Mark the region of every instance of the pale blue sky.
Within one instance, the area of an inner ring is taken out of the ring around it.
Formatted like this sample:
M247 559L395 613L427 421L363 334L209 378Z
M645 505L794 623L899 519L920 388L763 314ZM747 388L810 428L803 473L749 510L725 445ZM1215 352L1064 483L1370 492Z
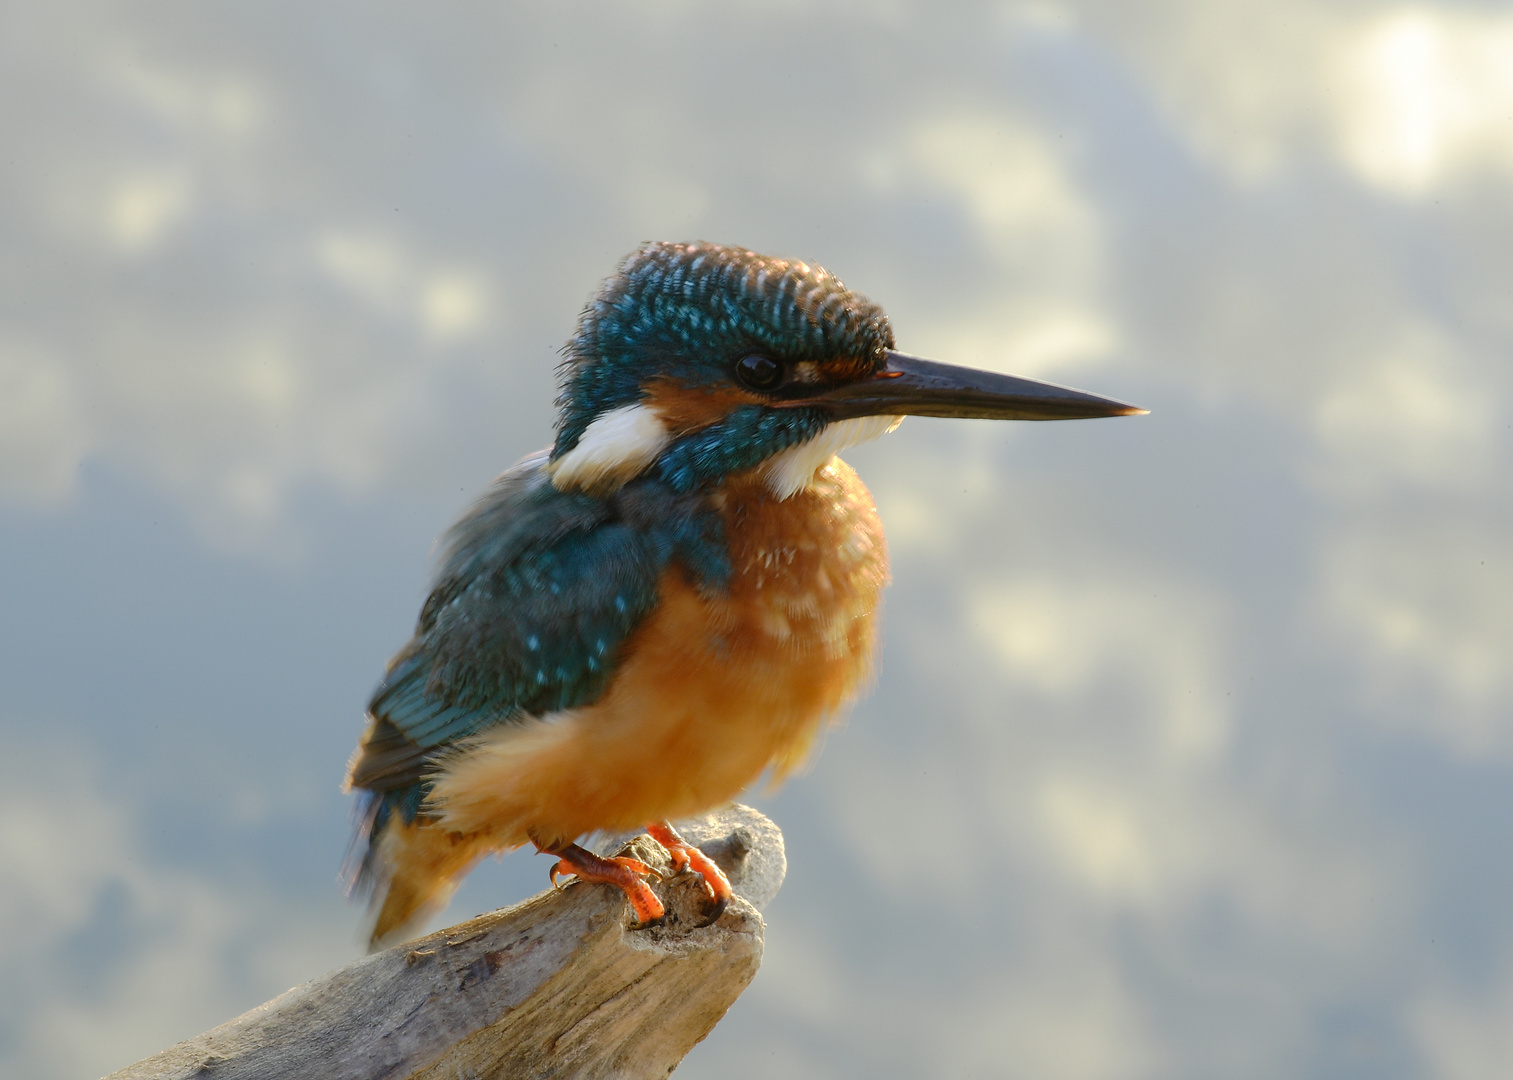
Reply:
M916 419L850 457L878 497L895 560L879 679L806 776L754 801L786 830L790 863L757 981L680 1077L1329 1078L1495 1080L1513 1057L1513 368L1513 15L1505 4L1281 0L1047 0L1027 3L111 4L87 1L0 7L0 754L0 1077L98 1076L357 956L362 915L337 890L350 808L337 788L369 691L422 601L433 540L495 473L549 439L555 356L584 300L626 252L647 239L708 239L818 261L889 310L904 350L1079 385L1151 408L1138 420L1016 426ZM518 853L473 875L446 921L514 901L546 884L546 860Z

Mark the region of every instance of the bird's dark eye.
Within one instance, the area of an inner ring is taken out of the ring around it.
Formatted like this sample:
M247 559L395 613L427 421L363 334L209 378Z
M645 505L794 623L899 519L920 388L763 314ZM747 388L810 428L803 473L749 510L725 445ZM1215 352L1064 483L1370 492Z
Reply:
M785 365L763 354L755 353L741 357L734 365L734 370L737 380L749 389L765 392L775 389L784 381L786 374Z

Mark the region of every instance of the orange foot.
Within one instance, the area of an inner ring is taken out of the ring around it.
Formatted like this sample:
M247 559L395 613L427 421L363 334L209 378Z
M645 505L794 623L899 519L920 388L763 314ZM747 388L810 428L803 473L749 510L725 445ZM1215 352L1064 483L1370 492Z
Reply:
M580 881L610 883L620 888L630 903L638 921L632 929L641 929L660 924L666 915L663 905L645 882L644 877L655 873L653 868L638 860L623 856L602 858L574 843L558 849L538 848L542 852L557 856L559 860L550 871L551 882L557 887L557 875L575 875Z
M718 920L725 910L733 894L731 886L726 876L715 863L698 848L687 843L668 822L654 822L646 826L648 833L669 851L675 872L691 869L702 877L705 891L712 902L711 911L699 926L707 926Z

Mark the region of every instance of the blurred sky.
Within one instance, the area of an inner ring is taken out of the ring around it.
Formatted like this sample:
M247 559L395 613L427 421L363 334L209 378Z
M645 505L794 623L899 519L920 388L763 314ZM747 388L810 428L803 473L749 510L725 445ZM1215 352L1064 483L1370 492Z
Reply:
M1142 419L1019 426L917 419L849 457L874 489L895 562L880 679L806 776L754 801L786 830L791 876L768 912L767 960L757 981L680 1077L1330 1078L1501 1080L1513 1058L1513 302L1513 10L1508 4L1282 0L1073 0L1019 3L751 2L111 3L0 4L0 756L0 1076L36 1080L97 1075L201 1030L358 955L362 911L344 904L335 879L350 827L339 783L370 690L423 600L433 540L494 474L549 439L555 353L596 284L641 241L701 238L819 262L886 307L906 351L1066 382L1150 407ZM547 860L520 853L478 871L445 915L452 922L545 886Z

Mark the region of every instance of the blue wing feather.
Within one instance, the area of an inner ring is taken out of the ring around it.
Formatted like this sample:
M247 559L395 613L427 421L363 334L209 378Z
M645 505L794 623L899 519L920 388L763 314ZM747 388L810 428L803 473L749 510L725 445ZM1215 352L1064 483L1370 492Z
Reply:
M604 497L555 490L544 472L545 454L531 457L507 473L449 532L438 572L410 643L396 656L369 703L372 724L348 776L352 786L384 794L375 829L396 809L411 821L424 795L430 763L451 743L494 726L591 703L605 691L625 639L654 606L661 573L676 559L703 588L721 588L730 578L728 555L719 516L704 497L682 494L653 479L638 481Z

